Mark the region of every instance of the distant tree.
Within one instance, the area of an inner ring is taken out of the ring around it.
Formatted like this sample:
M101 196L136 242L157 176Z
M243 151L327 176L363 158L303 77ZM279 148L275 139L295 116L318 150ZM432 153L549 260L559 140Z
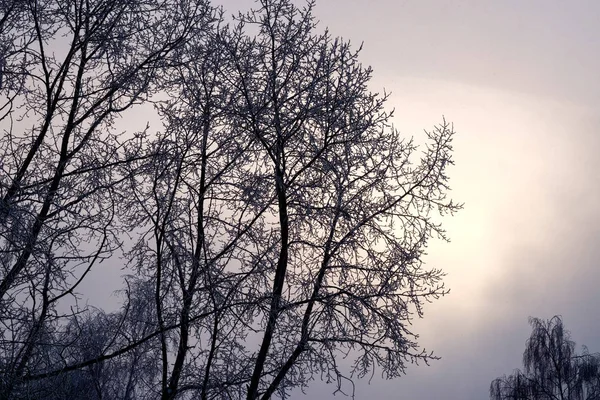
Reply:
M590 354L584 346L582 354L576 354L575 349L575 343L571 340L569 332L565 330L560 316L556 316L549 320L543 320L536 318L529 318L533 331L527 342L523 357L524 371L517 370L511 375L495 379L490 386L490 398L494 400L591 400L600 399L600 353Z

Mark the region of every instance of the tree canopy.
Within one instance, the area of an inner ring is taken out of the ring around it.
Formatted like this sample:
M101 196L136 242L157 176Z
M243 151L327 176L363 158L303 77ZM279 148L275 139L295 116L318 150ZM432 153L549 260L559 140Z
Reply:
M430 237L447 238L438 218L462 207L448 199L448 166L452 164L453 127L445 121L426 133L427 144L422 150L392 126L393 113L386 108L387 95L370 92L371 69L359 62L359 49L317 27L311 2L300 8L289 0L260 0L254 9L226 23L222 11L203 0L0 0L0 276L0 399L267 398L285 395L319 377L343 390L343 382L379 371L387 378L400 377L408 364L437 358L420 347L410 323L423 315L422 305L447 293L440 269L424 267L423 258ZM80 286L103 262L122 265L121 308L111 312L88 306ZM133 108L153 109L162 123L150 126L131 117Z

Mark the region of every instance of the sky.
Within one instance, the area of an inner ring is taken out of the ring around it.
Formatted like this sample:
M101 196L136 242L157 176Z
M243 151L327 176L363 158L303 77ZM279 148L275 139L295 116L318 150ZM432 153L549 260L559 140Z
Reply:
M426 265L445 269L451 294L425 307L425 318L414 323L422 346L443 358L429 366L408 366L407 375L391 382L377 378L356 382L356 399L457 400L487 400L490 381L520 366L525 343L531 332L527 317L549 318L559 313L578 345L585 344L592 352L600 350L600 267L600 213L599 200L600 136L600 1L506 0L500 1L388 0L317 0L315 15L332 34L348 39L357 46L363 42L362 62L374 68L373 91L392 91L389 106L396 109L395 124L401 131L418 139L444 117L455 126L455 165L450 172L453 199L465 203L464 211L444 221L452 243L433 242L429 248ZM297 394L292 398L333 398L334 387L316 382L305 395ZM250 0L222 0L225 10L247 9L254 3Z
M445 281L452 293L425 307L425 318L413 323L421 345L442 358L428 366L409 366L405 377L387 382L377 377L356 382L356 399L444 400L485 400L491 380L520 368L525 342L531 332L527 317L549 318L560 314L578 345L585 344L592 352L600 351L600 267L600 211L599 203L600 137L600 7L599 1L513 0L317 0L315 12L323 27L359 46L363 42L362 63L374 67L372 90L391 92L389 107L396 110L394 125L407 135L423 139L423 131L441 122L443 116L453 123L457 133L454 143L456 165L450 170L452 197L466 206L458 215L443 220L452 243L432 242L425 260L429 267L442 268L448 274ZM305 394L295 393L293 399L313 398L332 399L335 388L316 381ZM231 13L252 7L253 0L214 0ZM97 288L116 277L119 271L94 278Z

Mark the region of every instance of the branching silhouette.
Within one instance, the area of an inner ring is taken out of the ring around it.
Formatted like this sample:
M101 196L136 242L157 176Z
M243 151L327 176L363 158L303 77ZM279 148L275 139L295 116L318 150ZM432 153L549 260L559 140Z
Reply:
M447 293L440 270L422 265L427 243L432 236L447 239L437 217L462 208L448 199L447 167L452 164L452 125L444 121L426 134L428 142L419 157L416 145L391 126L393 114L385 108L388 97L368 91L372 71L359 63L360 49L317 28L311 1L302 9L289 0L260 0L256 9L225 22L222 11L202 1L113 0L24 1L0 0L1 109L0 234L0 398L247 399L286 397L293 388L303 388L318 377L343 390L342 382L374 374L377 368L388 379L404 374L407 363L428 362L436 357L419 346L410 327L412 319L423 315L422 305ZM80 304L79 286L102 260L123 264L125 279L120 310L110 313ZM149 128L118 130L131 107L151 104L163 123L154 133Z
M569 332L565 330L560 316L556 316L549 320L530 318L530 323L533 328L531 336L527 341L526 348L523 357L524 371L517 370L511 375L495 379L490 386L490 398L496 400L589 400L600 399L600 354L590 354L584 346L583 354L576 354L575 349L575 343L571 341Z

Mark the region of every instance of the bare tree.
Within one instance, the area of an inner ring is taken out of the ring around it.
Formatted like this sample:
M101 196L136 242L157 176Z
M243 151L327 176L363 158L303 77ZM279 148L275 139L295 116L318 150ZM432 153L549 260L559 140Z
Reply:
M372 70L359 64L360 49L317 29L310 1L301 9L289 0L260 0L255 11L238 15L230 26L220 13L203 4L184 1L68 2L29 3L2 34L27 38L16 29L27 30L33 38L9 53L4 74L9 101L7 120L23 120L7 128L2 150L8 157L2 173L2 299L2 387L15 396L50 399L53 386L65 390L51 395L58 399L80 390L100 398L285 398L293 388L305 388L315 376L334 383L339 391L354 379L380 372L389 379L402 375L407 364L437 358L419 347L410 320L423 315L422 304L445 294L441 270L424 267L422 259L430 237L447 238L436 216L455 212L461 207L447 199L447 168L451 163L453 128L445 121L427 133L428 142L419 157L414 141L403 137L391 124L392 112L385 109L387 96L368 91ZM122 309L114 314L83 308L60 315L57 300L69 298L95 262L116 258L126 232L133 239L123 254L129 271ZM118 136L114 119L134 105L152 101L165 129ZM66 32L73 44L49 57L47 46ZM35 126L19 136L14 131L32 120L11 110L20 108L37 117Z
M341 386L343 380L372 374L378 365L389 379L403 374L406 361L429 361L431 354L419 349L408 326L413 314L422 316L422 303L445 294L441 271L423 269L421 258L428 239L435 234L446 238L430 212L452 213L461 207L446 200L446 167L451 164L451 127L445 122L428 134L430 142L420 162L413 165L414 144L389 125L392 114L383 109L387 97L368 92L371 70L360 65L357 52L348 43L316 31L311 2L301 10L288 1L261 1L259 9L239 16L233 27L217 28L212 37L190 42L189 50L198 61L181 67L170 92L174 98L159 110L167 123L166 131L150 145L158 158L137 169L146 173L131 175L135 197L128 208L131 227L146 227L131 255L133 267L155 285L155 307L161 332L177 324L178 329L161 335L162 390L164 399L186 394L203 398L269 398L275 394L284 397L293 387L305 387L314 376L323 376ZM340 356L351 353L356 359L348 372L337 363Z
M152 293L151 288L146 284L133 280L124 292L126 296L124 308L118 312L108 314L98 309L88 309L70 317L68 322L61 326L45 325L54 331L47 332L35 348L29 364L34 371L51 371L62 366L80 364L80 367L49 376L44 379L30 380L14 389L11 398L20 399L101 399L105 398L118 399L135 399L154 398L158 390L152 385L158 372L156 367L154 351L155 345L151 340L141 341L155 330L156 322L147 306ZM117 357L102 360L103 353L119 351L130 346L129 351L123 352Z
M51 331L50 326L58 323L75 299L69 298L94 265L111 256L120 245L114 216L120 198L124 195L118 186L125 178L117 169L123 164L143 157L131 132L127 138L116 130L115 124L124 111L149 99L159 88L157 78L172 66L173 56L189 36L200 32L213 15L204 2L76 0L60 1L22 1L2 0L0 8L0 53L2 81L0 88L1 107L0 168L0 356L2 360L2 376L0 380L0 398L10 398L14 388L24 376L36 371L30 362L46 331Z
M560 316L556 316L549 320L530 318L533 331L527 342L523 357L524 371L517 370L511 375L495 379L490 386L490 398L496 400L587 400L600 399L600 354L590 354L584 346L584 354L576 354L575 349L575 344L570 338L570 333L565 330Z

